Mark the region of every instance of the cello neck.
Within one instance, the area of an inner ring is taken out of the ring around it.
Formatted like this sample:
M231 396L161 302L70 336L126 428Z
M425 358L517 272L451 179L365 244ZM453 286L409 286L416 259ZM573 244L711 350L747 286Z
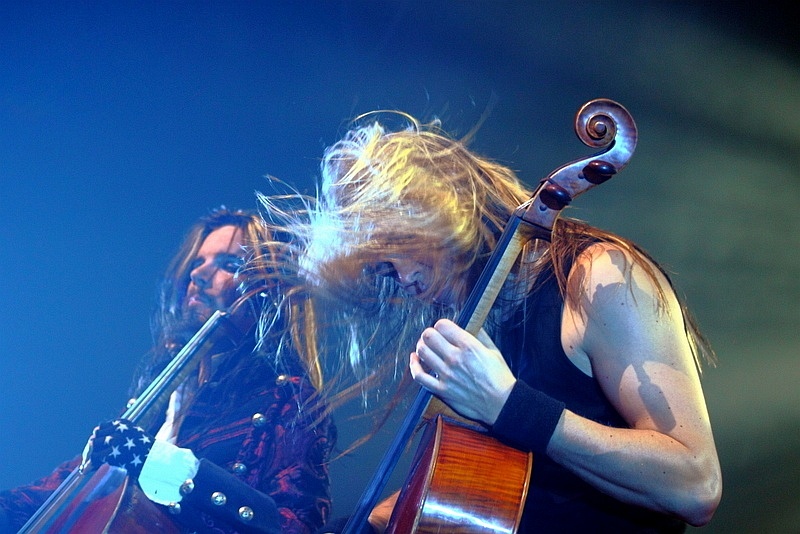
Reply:
M627 165L637 143L637 129L630 113L618 103L607 99L597 99L586 103L575 113L574 128L577 135L586 146L603 149L600 153L573 161L556 169L540 182L531 199L518 207L509 220L497 245L457 318L457 324L475 336L482 326L525 242L531 239L549 240L555 223L562 210L578 195L608 180ZM372 531L367 518L378 501L405 447L410 440L418 423L428 409L432 395L422 387L370 482L343 531L347 534L366 534Z

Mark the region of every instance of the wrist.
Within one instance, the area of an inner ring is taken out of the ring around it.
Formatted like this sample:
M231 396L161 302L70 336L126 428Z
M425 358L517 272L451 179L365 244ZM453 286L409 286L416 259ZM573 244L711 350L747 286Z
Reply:
M180 448L166 441L156 440L153 445L139 475L139 484L146 496L154 502L165 505L180 502L182 498L180 487L185 481L193 479L199 470L199 461L190 449Z
M506 401L492 427L492 433L501 440L521 450L527 450L537 453L544 453L565 408L565 403L529 386L521 380L517 380L510 392Z
M516 378L502 388L499 387L492 403L487 403L487 409L486 418L483 420L490 426L494 426L496 423L503 409L506 405L516 383Z

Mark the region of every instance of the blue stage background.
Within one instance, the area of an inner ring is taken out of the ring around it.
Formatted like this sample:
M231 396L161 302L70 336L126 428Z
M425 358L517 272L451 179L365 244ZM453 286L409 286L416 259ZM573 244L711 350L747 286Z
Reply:
M256 207L254 190L269 192L265 175L272 175L312 194L319 158L355 115L375 109L400 109L424 119L441 117L447 130L465 134L490 109L472 147L510 165L532 184L563 163L588 153L572 133L572 114L588 99L609 96L627 106L640 126L640 144L627 170L577 202L570 214L634 238L670 268L720 355L720 367L707 370L705 386L725 476L724 499L707 532L795 532L800 520L800 364L798 360L800 305L800 57L788 10L723 3L608 1L480 2L476 1L88 2L9 1L0 6L0 412L0 487L12 487L46 474L54 465L80 452L93 425L119 412L134 365L150 345L148 321L158 278L191 221L215 206ZM334 466L337 514L346 514L368 476L378 445Z

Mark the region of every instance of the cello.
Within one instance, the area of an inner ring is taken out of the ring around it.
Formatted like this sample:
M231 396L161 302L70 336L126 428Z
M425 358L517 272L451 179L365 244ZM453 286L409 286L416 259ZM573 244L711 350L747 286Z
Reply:
M346 526L345 534L366 534L371 531L368 518L420 420L427 420L427 426L392 513L387 531L394 534L451 532L458 533L516 533L526 499L533 459L531 453L525 454L503 444L486 434L480 427L452 421L441 414L450 410L427 390L421 388ZM631 114L617 102L601 98L585 103L575 115L574 128L579 139L587 146L602 150L594 155L564 164L540 181L531 198L516 209L510 218L489 260L459 314L456 323L471 334L477 335L525 243L532 240L549 241L555 223L562 210L578 195L610 179L628 164L637 143L637 130ZM496 465L503 464L503 477L497 477Z
M131 481L124 469L108 465L92 466L87 462L73 470L70 474L20 530L18 534L84 534L88 532L144 534L160 533L171 534L180 532L178 527L161 508L148 499L135 483ZM205 356L210 355L212 350L226 350L238 345L255 324L255 314L251 298L261 290L253 290L236 300L227 310L215 312L135 401L131 402L121 417L142 425L147 418L160 415L170 394L196 370Z

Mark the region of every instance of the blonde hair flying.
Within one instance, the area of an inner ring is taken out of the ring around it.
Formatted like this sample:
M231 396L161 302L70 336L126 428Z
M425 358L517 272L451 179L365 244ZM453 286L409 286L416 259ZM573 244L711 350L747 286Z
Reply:
M402 112L375 112L358 117L354 128L326 150L321 164L322 181L317 204L310 211L306 234L307 246L300 259L304 274L334 297L345 315L364 312L366 321L350 321L362 327L362 337L352 336L350 363L364 364L365 341L396 352L395 359L406 360L408 345L441 309L424 308L420 301L429 301L444 286L452 287L457 298L451 315L467 296L514 210L534 194L508 167L468 150L467 141L450 138L436 121L425 124ZM589 244L604 240L620 248L633 263L640 265L653 281L662 301L665 295L659 266L631 241L564 216L557 221L549 243L534 265L516 271L507 284L516 286L506 293L521 301L535 276L550 264L566 300L581 303L581 295L568 294L565 277L576 258ZM398 284L382 272L382 266L397 258L418 259L447 258L446 265L432 265L432 279L420 300L397 290ZM707 345L684 307L687 336L698 354L706 351ZM378 115L387 113L406 122L406 127L390 132L378 119ZM386 357L367 363L365 376L386 364ZM391 327L381 323L389 317L396 319ZM397 316L412 319L398 325ZM399 345L391 346L387 339L397 340ZM394 306L393 314L385 311L386 306Z

